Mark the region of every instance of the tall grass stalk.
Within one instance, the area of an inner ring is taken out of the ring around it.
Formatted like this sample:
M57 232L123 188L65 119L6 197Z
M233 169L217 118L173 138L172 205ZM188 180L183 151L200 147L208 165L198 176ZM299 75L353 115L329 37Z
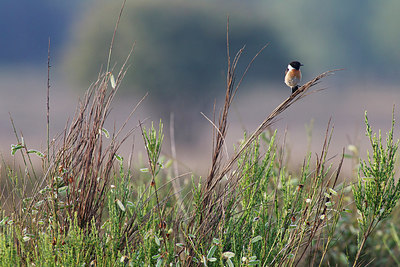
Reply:
M160 159L161 149L163 141L163 125L160 120L158 134L153 125L151 127L148 131L142 127L140 123L143 139L144 139L145 147L148 158L149 165L149 169L151 176L151 186L154 190L154 192L156 199L156 205L159 218L159 223L161 234L163 237L163 241L165 249L166 254L168 250L166 243L166 239L167 241L165 230L166 226L165 225L166 223L163 216L160 205L160 200L158 195L158 191L156 183L156 178L159 173L161 169L161 164Z

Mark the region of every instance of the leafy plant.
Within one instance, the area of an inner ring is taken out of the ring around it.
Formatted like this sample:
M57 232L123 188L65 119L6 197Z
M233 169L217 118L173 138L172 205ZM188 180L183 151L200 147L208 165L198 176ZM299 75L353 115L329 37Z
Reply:
M358 251L353 266L355 266L360 256L366 241L379 223L390 215L393 209L396 205L400 197L400 182L395 180L395 172L396 154L398 147L399 141L395 142L393 139L393 132L395 120L393 115L391 128L386 138L386 144L383 143L380 130L378 135L372 132L366 112L365 115L366 133L372 147L372 151L367 153L367 160L361 160L358 175L358 180L357 184L353 186L353 192L356 206L359 214L358 223L361 231Z

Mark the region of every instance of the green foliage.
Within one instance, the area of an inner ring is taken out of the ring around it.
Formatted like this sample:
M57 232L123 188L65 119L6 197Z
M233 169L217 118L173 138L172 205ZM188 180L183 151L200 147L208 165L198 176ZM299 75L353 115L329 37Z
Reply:
M143 128L143 137L149 161L147 172L138 172L140 179L150 179L150 183L134 186L132 170L126 168L123 157L118 156L118 167L114 169L106 199L106 211L100 226L93 218L88 227L81 227L76 212L73 218L67 218L68 226L55 222L54 218L44 219L53 214L35 212L36 216L24 221L14 215L8 215L4 210L0 218L0 265L25 265L29 264L77 266L91 264L121 266L184 264L189 262L215 266L295 265L306 262L312 265L333 262L345 265L358 260L354 255L362 249L379 256L379 263L398 263L399 259L393 251L399 251L399 239L396 225L388 224L377 227L378 223L389 216L394 209L399 196L398 185L394 179L394 172L398 142L393 141L393 123L384 145L380 134L373 134L366 116L367 134L373 148L366 161L361 161L358 182L353 188L355 204L361 216L359 231L355 226L354 216L342 207L351 201L347 186L336 183L340 167L335 171L326 162L329 139L328 135L316 165L312 169L310 153L298 173L292 173L284 162L284 157L276 142L277 133L265 133L248 147L241 156L234 170L228 178L225 210L211 241L202 238L202 234L187 232L188 215L193 214L199 221L203 211L203 196L200 185L192 176L191 198L185 199L186 215L176 208L179 198L172 198L170 182L157 186L164 179L170 180L166 166L160 163L161 148L163 141L163 125L161 121L157 130L152 123L149 129ZM369 237L373 229L377 229L377 234L384 241L379 244ZM362 237L363 245L356 245L357 235ZM36 201L35 206L52 204ZM26 198L25 210L32 199ZM304 256L306 251L312 252L309 257ZM41 193L46 195L50 188Z
M213 238L211 244L201 242L201 231L195 235L186 234L189 246L194 250L197 261L212 266L222 265L247 266L263 264L272 265L294 265L302 258L307 247L307 242L323 235L328 237L327 241L321 242L320 246L328 248L338 222L342 208L342 198L330 187L335 185L335 180L327 179L329 168L325 168L326 149L324 150L316 170L310 170L310 156L306 160L302 170L295 179L281 162L282 157L277 149L275 141L276 132L270 136L264 134L249 147L242 155L238 161L238 165L228 179L225 189L229 194L221 201L226 203L223 210L223 215L217 223L217 231L212 234ZM195 223L199 223L201 216L200 209L203 197L198 187L194 187L194 205L197 209Z
M143 133L145 144L145 146L149 160L150 169L152 175L157 176L157 175L161 169L162 165L162 164L159 160L161 152L161 148L163 140L163 125L160 120L158 132L158 134L154 127L153 122L151 126L151 127L147 132L145 128L143 129Z
M367 161L361 160L358 176L358 180L357 184L353 186L353 191L355 203L359 215L358 222L361 230L360 234L359 249L354 264L355 265L369 236L379 223L391 214L400 197L400 183L395 178L395 169L396 157L399 141L394 142L393 137L393 132L395 120L393 115L391 128L386 138L386 145L382 140L381 132L377 135L373 133L368 120L367 113L365 113L366 134L369 139L372 148L372 152L367 153Z
M15 240L14 238L15 234L11 225L7 226L5 225L11 222L10 221L9 219L3 215L1 218L0 235L0 262L1 266L16 266L21 265L22 261L22 257L18 257L18 250L16 246L15 245Z
M386 144L383 144L381 133L377 135L373 133L368 120L367 114L365 114L365 121L367 128L366 133L372 147L372 152L367 153L368 161L364 160L360 162L360 167L358 175L358 183L353 188L355 203L361 217L359 220L360 226L363 234L367 232L370 224L373 224L372 228L380 221L386 218L392 211L400 197L400 183L396 182L395 177L395 169L396 157L399 141L394 142L393 138L394 118L392 121L392 125L391 129L387 135Z

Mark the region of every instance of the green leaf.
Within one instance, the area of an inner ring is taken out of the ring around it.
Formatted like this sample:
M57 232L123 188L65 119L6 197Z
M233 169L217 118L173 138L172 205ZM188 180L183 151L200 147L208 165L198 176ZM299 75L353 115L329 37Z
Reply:
M217 247L216 245L213 245L208 252L207 257L207 259L213 258L211 257L213 256L215 251L216 251Z
M159 258L158 259L156 265L156 267L161 267L163 262L163 258L161 257Z
M257 236L253 238L252 237L251 243L255 243L262 240L262 237L261 236Z
M21 149L25 147L21 144L16 144L18 145L11 144L11 155L15 155L16 152Z
M119 155L115 154L114 155L118 161L123 162L123 157Z
M109 139L110 135L107 129L103 128L102 127L101 131L107 139L108 137Z
M259 265L261 263L260 260L250 260L248 264L248 265L252 266L255 265Z
M352 213L352 210L348 209L343 209L343 212L350 213Z
M101 225L100 229L104 229L108 226L106 225L109 225L109 221L108 220L106 221Z
M65 186L58 188L58 193L59 193L63 196L65 196L67 192L67 191L69 188L69 186Z
M336 196L339 194L334 190L335 189L330 188L329 189L330 193Z
M33 153L42 158L44 158L45 157L43 153L39 151L34 149L31 149L27 151L28 154Z
M6 224L6 223L9 218L9 217L6 216L6 217L1 220L0 223L1 226Z
M330 202L326 202L325 205L325 206L330 207L334 205L334 202L328 201Z
M215 244L219 244L219 239L215 238L213 238L212 243Z
M124 255L120 258L120 262L123 263L125 263L129 261L129 257L128 257Z
M115 89L116 87L116 83L115 78L113 74L111 74L110 77L110 83L112 88Z
M235 255L235 253L228 251L227 251L223 253L222 256L227 259L233 258Z
M117 198L116 202L120 209L124 212L126 211L126 210L122 202L118 199Z
M217 259L213 257L211 258L206 259L210 262L214 262L218 260Z
M147 168L142 168L141 167L140 172L147 173L149 172L149 169Z
M42 200L38 201L36 204L35 202L35 207L37 207L37 208L41 206L44 202L44 200Z
M52 191L50 188L46 187L38 192L41 194L44 194Z
M155 241L158 246L160 246L160 239L155 235L154 234Z
M227 260L227 265L230 267L234 267L234 265L232 261L231 261L229 257Z

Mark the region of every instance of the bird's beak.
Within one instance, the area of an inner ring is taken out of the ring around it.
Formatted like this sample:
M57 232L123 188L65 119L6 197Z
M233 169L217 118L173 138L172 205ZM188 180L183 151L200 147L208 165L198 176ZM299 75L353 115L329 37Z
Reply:
M305 66L302 64L300 64L300 66Z

